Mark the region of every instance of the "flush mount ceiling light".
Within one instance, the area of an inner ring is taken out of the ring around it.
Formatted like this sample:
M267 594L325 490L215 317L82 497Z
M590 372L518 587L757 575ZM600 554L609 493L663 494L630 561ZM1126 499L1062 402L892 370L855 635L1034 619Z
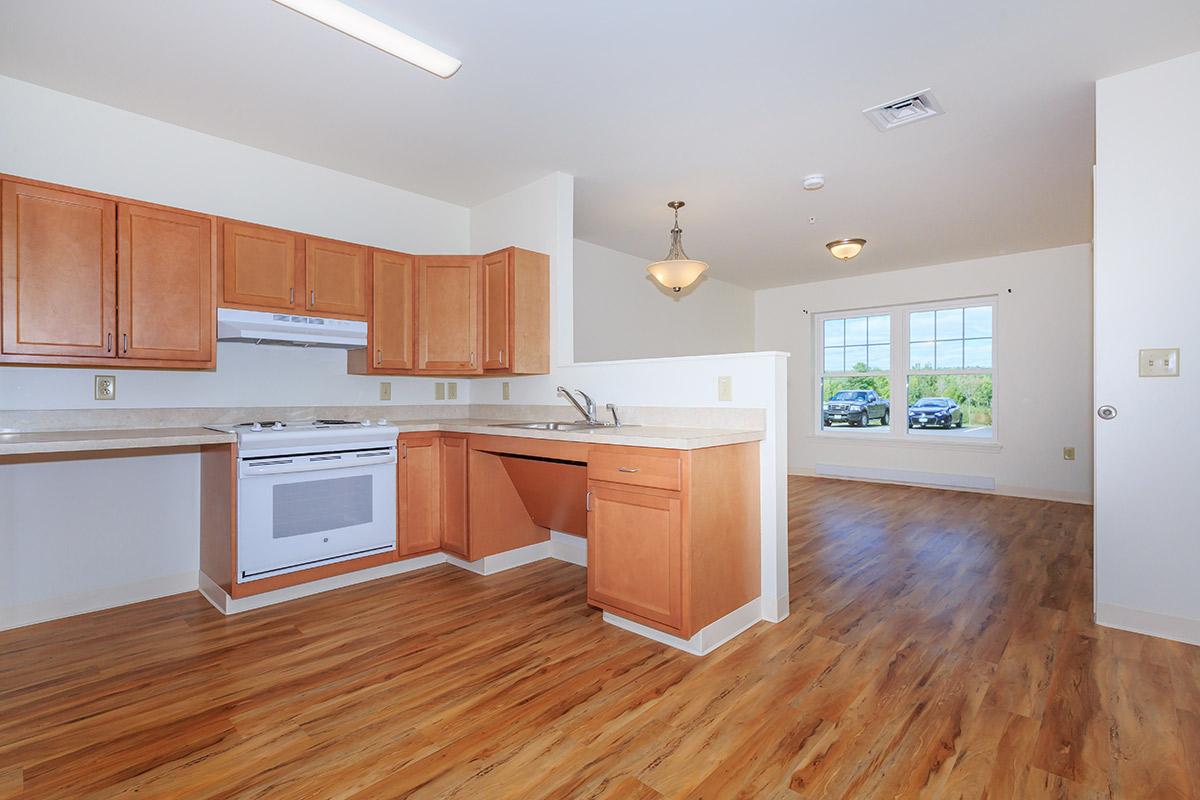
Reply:
M660 284L677 292L695 282L708 267L707 262L689 259L682 247L682 230L679 226L678 217L679 209L685 206L684 201L671 201L666 205L675 212L675 223L670 232L671 242L669 252L663 259L648 265L647 270Z
M839 239L825 244L832 255L840 260L850 260L857 256L861 251L866 243L866 240L861 238Z
M824 187L825 183L825 175L817 173L804 176L803 181L803 188L808 191L817 191Z
M279 4L440 77L448 78L455 74L461 66L461 61L409 36L374 18L336 0L274 0Z

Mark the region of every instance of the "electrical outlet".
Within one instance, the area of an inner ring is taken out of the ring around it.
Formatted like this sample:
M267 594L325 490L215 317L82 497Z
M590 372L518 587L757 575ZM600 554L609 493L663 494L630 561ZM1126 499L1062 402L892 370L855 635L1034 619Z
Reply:
M379 399L383 401L390 401L392 398L392 384L388 381L381 381L379 385Z
M116 392L116 380L114 375L94 375L94 400L114 400Z
M449 382L447 385L447 398L451 400L457 399L457 382Z
M507 380L502 383L502 400L510 400L510 384Z
M1166 348L1164 349L1143 349L1139 351L1139 377L1179 377L1179 348Z
M1063 456L1064 460L1074 461L1076 457L1076 447L1063 447Z
M732 402L732 376L720 376L718 379L718 401Z
M435 390L435 400L446 400L446 386L444 382L436 382L434 386Z

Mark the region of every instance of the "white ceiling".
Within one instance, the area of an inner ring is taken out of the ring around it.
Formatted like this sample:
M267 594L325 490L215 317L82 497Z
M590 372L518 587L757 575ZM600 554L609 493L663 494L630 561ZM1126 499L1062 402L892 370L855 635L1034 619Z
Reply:
M576 176L576 236L652 260L666 252L670 198L687 200L682 220L688 254L711 262L713 277L757 288L1090 241L1094 80L1200 49L1200 4L1194 0L961 0L829 2L698 0L511 0L349 0L354 6L464 60L462 71L448 81L436 78L265 0L0 0L0 73L463 205L476 204L556 169ZM859 112L864 108L932 86L946 115L880 134ZM835 262L822 247L830 238L866 237L870 244L854 262ZM829 185L820 192L803 192L799 180L808 172L825 172Z

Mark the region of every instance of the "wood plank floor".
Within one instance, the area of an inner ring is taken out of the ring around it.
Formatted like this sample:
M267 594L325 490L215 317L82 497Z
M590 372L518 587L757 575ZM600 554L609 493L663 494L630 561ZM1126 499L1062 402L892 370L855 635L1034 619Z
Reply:
M1075 505L849 482L793 478L790 485L791 617L777 625L763 623L703 660L673 651L607 625L585 603L585 570L559 562L544 562L486 578L445 565L226 619L189 594L0 634L0 798L660 798L1099 798L1200 797L1200 648L1095 627L1091 622L1091 510Z

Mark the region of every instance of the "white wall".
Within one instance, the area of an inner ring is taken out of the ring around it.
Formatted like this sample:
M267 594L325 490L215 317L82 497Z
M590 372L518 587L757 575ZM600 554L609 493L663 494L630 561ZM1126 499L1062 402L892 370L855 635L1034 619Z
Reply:
M1091 245L1080 245L985 259L756 291L756 348L790 351L788 383L789 422L788 467L792 474L812 474L817 464L943 474L993 477L1000 493L1084 502L1091 501ZM880 441L877 436L850 441L817 435L813 315L823 312L981 296L998 296L995 391L998 447L980 444ZM1076 461L1062 459L1063 446L1077 447Z
M705 276L678 294L655 282L646 271L647 260L577 239L574 243L574 320L575 360L580 362L706 354L747 352L754 349L754 291Z
M1095 402L1115 406L1119 415L1110 421L1095 420L1096 460L1095 560L1097 622L1200 644L1200 503L1197 492L1200 478L1199 436L1192 422L1200 395L1200 316L1196 306L1200 293L1200 262L1196 237L1200 227L1200 112L1194 100L1200 96L1200 52L1097 82L1097 160L1095 210L1096 259ZM1138 349L1180 347L1181 375L1174 378L1138 378Z
M552 343L557 354L549 375L496 379L476 379L472 384L472 402L484 404L566 404L555 392L558 385L583 388L600 404L661 406L720 407L724 405L766 409L767 438L760 446L763 618L777 622L788 614L786 472L787 410L785 400L786 353L760 353L584 363L572 363L570 345L575 324L572 297L574 244L573 235L573 178L556 173L472 209L472 250L481 252L499 247L503 241L551 254L552 308ZM725 404L717 400L717 377L724 375L733 378L733 402ZM510 400L503 400L502 385L510 384Z
M465 208L337 172L12 79L0 75L0 172L53 182L407 252L468 252L471 213ZM347 404L376 401L378 379L346 374L344 352L319 353L232 343L219 345L216 372L193 372L5 367L0 370L0 409L167 406ZM431 401L431 378L393 379L393 403ZM98 371L119 375L116 401L94 401L90 375Z

